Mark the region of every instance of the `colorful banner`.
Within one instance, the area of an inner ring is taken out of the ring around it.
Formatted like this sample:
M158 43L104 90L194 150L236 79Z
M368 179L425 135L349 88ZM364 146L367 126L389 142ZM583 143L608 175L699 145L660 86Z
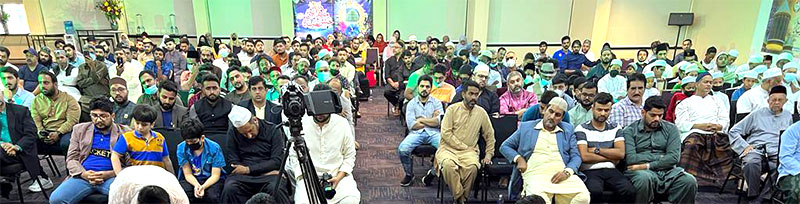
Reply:
M294 0L294 14L295 18L294 22L295 28L295 36L305 36L310 33L314 37L326 36L333 33L334 23L334 19L333 0Z
M372 0L294 0L295 36L305 36L309 33L314 37L326 36L334 32L339 32L348 38L355 37L359 35L372 35Z

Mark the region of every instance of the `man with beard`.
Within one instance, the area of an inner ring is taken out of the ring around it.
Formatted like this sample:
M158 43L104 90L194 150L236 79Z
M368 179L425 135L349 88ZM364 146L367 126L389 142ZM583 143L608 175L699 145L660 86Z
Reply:
M265 54L264 52L265 48L264 43L262 40L258 39L257 38L254 42L255 46L255 51L257 55Z
M509 188L509 197L514 200L520 195L537 195L549 200L555 199L559 203L588 203L590 199L589 191L578 176L579 168L581 164L581 157L578 151L576 138L573 132L573 126L566 122L562 122L567 106L566 101L557 97L550 100L544 115L544 119L522 122L517 130L501 145L500 150L504 157L516 164L516 170L512 172Z
M9 62L10 52L8 48L3 46L0 46L0 65L13 68L15 70L19 70L18 67L17 67Z
M80 115L80 107L75 99L68 94L59 90L56 77L52 72L41 72L39 75L39 87L41 91L35 98L30 108L32 117L34 121L39 138L37 141L37 150L39 154L47 154L66 155L70 142L71 134L74 125L78 122ZM52 182L48 179L46 174L42 173L40 180L43 186L39 186L38 182L34 182L28 189L34 192L39 192L43 189L48 189L53 187Z
M666 106L660 97L652 97L647 99L641 112L642 119L635 121L621 131L625 138L625 158L627 165L627 169L624 173L631 181L636 190L635 203L650 203L654 198L656 194L667 195L670 203L694 203L697 186L694 176L683 171L681 167L677 167L681 154L681 145L680 132L674 124L662 121Z
M79 202L86 197L94 193L98 193L107 196L109 192L109 189L116 176L113 170L110 157L111 153L111 147L115 145L121 135L131 130L126 126L115 123L115 116L112 103L105 98L97 98L92 101L90 106L91 112L91 122L80 123L74 126L69 151L66 160L67 168L69 173L66 179L52 193L50 199L50 203L75 203Z
M103 50L90 47L87 52L95 51L96 59L87 58L86 63L82 64L78 69L78 75L75 80L76 86L82 95L79 101L82 108L82 112L81 119L84 120L90 119L89 115L90 113L89 106L91 101L95 98L109 98L110 90L108 67L101 60L105 60L103 53L97 53L96 50ZM91 54L85 53L86 56Z
M178 86L172 81L164 81L160 83L159 88L158 97L159 95L160 114L158 114L155 122L154 123L154 128L178 128L180 124L184 121L187 114L187 109L181 104L176 104L178 96Z
M630 181L616 168L616 164L625 158L625 142L624 135L621 134L622 127L612 125L607 123L607 119L613 103L613 99L609 93L599 93L591 106L592 117L591 121L579 124L575 130L575 136L577 139L577 145L582 161L581 170L586 176L585 184L595 202L631 203L634 199L635 191ZM615 194L611 197L603 197L603 189L613 191Z
M39 51L38 53L39 59L39 63L41 64L47 68L47 70L52 70L57 69L58 65L57 63L54 63L54 61L50 48L46 47L42 47Z
M472 78L473 82L477 83L480 90L479 95L476 100L477 105L481 106L485 112L492 115L499 114L500 104L499 98L495 92L490 91L486 88L490 70L487 64L480 64L473 70L473 74ZM466 87L462 85L462 89L459 94L458 92L452 101L454 103L459 102L463 100L464 92L466 91Z
M244 46L242 50L237 54L237 56L242 66L246 66L250 65L252 59L256 56L255 43L250 39L246 39L242 42L244 42Z
M386 60L384 70L386 78L386 82L390 87L384 91L384 96L388 102L394 105L393 113L399 114L402 106L401 94L403 95L405 87L404 81L408 79L407 76L411 76L410 67L406 67L406 65L410 65L413 59L413 57L409 51L403 49L403 42L397 42L392 45L392 49L395 53L393 56Z
M456 94L456 91L454 86L446 82L445 79L448 71L446 66L442 64L438 64L434 67L433 76L433 86L431 92L430 90L430 95L438 100L448 104L450 103Z
M612 109L609 118L609 123L617 126L624 127L642 118L642 97L644 90L644 86L646 82L646 79L643 74L634 74L628 78L626 83L627 91L627 97L621 100L612 106Z
M187 63L186 56L184 56L180 50L176 49L176 45L173 38L168 38L165 43L166 47L164 55L164 59L172 63L174 68L175 76L180 76L180 72L187 70Z
M662 43L657 45L654 53L655 57L654 59L650 61L650 63L654 62L656 60L663 60L668 64L671 66L674 66L675 64L673 61L667 58L668 44L666 43Z
M302 123L307 145L308 152L313 163L316 175L321 176L325 173L329 173L332 177L329 181L336 192L332 198L327 200L328 203L359 203L361 198L361 194L354 179L353 170L356 160L355 138L349 125L347 120L337 114L318 114L320 115L306 116L302 117ZM288 163L292 168L297 185L294 197L297 204L308 204L309 200L303 175L297 162ZM314 87L314 91L326 91L331 89L327 85L319 84ZM293 150L290 154L290 161L295 161L297 156Z
M136 104L135 104L128 99L128 94L127 83L124 78L116 77L110 80L111 85L110 88L111 92L110 94L114 102L114 121L119 124L130 126L132 117L132 111Z
M612 57L612 53L610 49L603 49L601 52L601 57L600 62L591 69L586 76L587 79L595 80L603 77L609 72L611 65Z
M126 92L129 92L126 95L128 101L134 101L138 100L142 93L142 88L141 84L139 80L139 73L144 69L136 60L131 60L125 52L129 52L129 50L125 48L118 48L115 52L116 63L108 68L109 78L113 78L118 77L124 80L127 84L123 84L126 88ZM118 113L116 117L121 117Z
M434 147L438 148L440 144L441 133L439 128L440 124L440 117L443 113L442 102L435 98L429 95L434 80L428 76L421 76L418 83L419 94L415 98L408 102L405 120L409 133L398 146L397 150L405 175L401 182L401 186L406 187L411 185L414 179L413 168L413 164L411 155L413 150L417 147L424 144L429 144ZM428 186L435 176L435 169L430 169L427 174L423 177L423 182Z
M474 182L481 164L491 164L491 158L493 158L495 145L494 130L490 121L488 113L481 107L477 106L479 96L484 89L476 82L468 80L462 83L463 89L460 94L463 99L449 106L441 123L441 138L440 145L435 156L437 163L440 167L441 175L439 175L450 189L455 203L464 203L466 200ZM483 137L486 145L484 158L479 163L479 148L478 144L479 136Z
M339 71L340 75L344 76L347 82L353 84L353 88L358 87L358 86L359 85L354 83L359 81L354 81L356 69L354 65L347 61L347 59L351 57L349 53L346 49L342 48L336 51L336 54L335 61L339 62L340 66L340 67Z
M201 93L205 96L202 98L197 100L190 109L189 114L189 118L199 118L204 125L204 132L214 131L218 132L227 130L228 123L227 118L233 105L229 100L221 99L220 95L219 80L215 75L205 75L201 81L202 85Z
M253 76L248 79L247 86L249 89L249 99L240 101L238 105L243 107L247 109L259 119L276 124L282 123L282 107L277 104L267 101L266 98L267 88L265 80L260 76Z
M732 168L735 155L731 148L729 139L724 130L728 130L729 123L729 110L724 108L724 102L710 95L711 89L712 76L707 73L703 73L696 78L695 93L677 105L676 110L676 119L675 124L680 130L683 143L679 165L689 173L695 176L699 186L721 186L721 182L725 180L727 174Z
M561 49L557 51L553 54L552 59L556 60L557 62L558 67L567 67L567 61L565 60L567 55L572 52L570 50L570 46L571 38L568 36L563 36L561 39L561 43L562 49Z
M535 61L540 59L541 58L548 58L547 50L548 46L546 41L541 41L538 48L539 52L537 53L532 53L533 57L532 59Z
M22 87L26 90L35 94L38 94L40 90L37 89L38 83L38 76L40 72L48 71L46 67L39 63L39 59L38 54L36 50L32 48L29 48L23 51L26 59L26 64L19 68L19 79L22 81L17 82L24 86Z
M471 49L469 55L469 61L472 63L478 63L478 57L481 50L481 42L478 40L474 40L471 45Z
M646 49L641 49L637 51L637 56L635 64L636 64L637 68L637 73L641 73L647 71L651 71L653 70L649 70L643 69L650 64L646 61L647 57L648 59L649 53ZM659 77L661 77L661 75L656 75Z
M75 67L81 67L79 66L86 62L85 61L84 56L78 56L77 50L76 49L74 45L70 44L65 44L64 49L66 52L66 56L69 60L69 64L70 64Z
M520 120L523 122L542 119L549 103L553 99L559 97L559 94L552 90L548 90L539 95L539 99L538 104L532 106L527 109L523 114ZM569 112L565 112L563 119L564 122L570 123L570 116Z
M590 81L579 85L575 89L580 89L580 93L577 97L580 105L574 107L567 112L570 117L570 123L575 126L578 126L587 122L592 121L593 117L592 105L598 93L598 91L596 83Z
M595 66L596 62L589 61L585 55L581 54L580 50L582 45L580 40L574 40L571 46L572 51L563 58L562 61L566 61L566 67L559 66L561 72L570 76L573 74L580 74L584 68L582 67L591 67Z
M5 85L5 90L2 90L2 95L9 103L23 106L27 108L30 108L35 96L31 93L24 89L19 87L19 81L18 74L16 70L10 67L0 67L0 80L2 80L2 84Z
M143 94L139 97L136 103L140 105L150 105L153 109L158 109L160 105L160 100L158 96L159 88L159 82L156 80L155 73L149 70L143 70L139 75L139 79L141 82L141 86L143 90ZM182 100L178 96L175 103L180 104L184 104Z
M760 203L764 199L768 199L772 194L774 183L777 179L776 171L779 150L780 132L787 128L793 123L791 113L782 108L787 101L786 96L787 92L785 87L781 86L776 86L771 89L768 101L770 107L762 107L749 114L731 128L729 136L731 147L742 159L743 165L742 169L744 177L749 187L747 191L747 196L750 201L756 203ZM761 178L764 173L769 173L771 177L768 177L763 183ZM785 160L781 160L781 165L785 165Z
M249 100L251 95L250 95L247 81L245 81L249 78L245 75L249 70L245 67L234 66L228 69L228 74L229 80L232 85L232 90L225 95L225 99L232 103L237 104L242 101Z
M590 51L591 45L591 40L587 39L584 39L581 49L580 53L585 55L586 58L590 61L596 61L597 59L593 53L593 52Z
M620 68L622 65L622 61L618 59L615 59L610 62L609 74L602 77L600 79L597 83L598 87L598 92L602 92L611 94L615 101L622 100L626 95L626 89L627 89L625 81L626 81L626 77L620 74Z
M151 71L157 74L158 81L173 80L173 66L172 62L165 60L165 53L164 49L160 48L155 48L154 55L154 59L145 63L144 69Z
M113 57L113 54L106 51L105 47L99 45L94 47L95 58L94 60L101 62L105 65L106 68L110 67L114 65L114 62L113 62L108 59L109 55L112 55Z
M7 103L5 97L0 96L0 126L0 131L3 135L0 139L0 147L3 147L0 151L0 166L6 167L8 166L22 164L28 172L31 177L42 174L41 168L35 168L39 163L39 159L36 151L37 135L36 131L33 127L34 123L31 117L31 113L28 108L11 103ZM10 181L3 179L0 182L0 197L8 198L13 186ZM1 68L16 71L11 67L6 67Z
M360 45L362 41L358 39L354 39L350 42L349 47L349 53L348 62L355 66L355 70L360 72L364 72L365 70L366 58L366 52L364 52L364 50L359 49L359 45Z
M499 97L500 107L499 114L512 114L516 115L521 118L528 108L538 103L538 99L536 94L522 88L523 78L521 73L517 71L512 71L507 78L507 82L508 90L504 94Z
M285 64L289 61L288 54L286 51L287 42L283 40L279 39L278 39L274 41L273 46L274 51L275 49L275 54L274 54L270 56L273 60L274 64L279 67Z

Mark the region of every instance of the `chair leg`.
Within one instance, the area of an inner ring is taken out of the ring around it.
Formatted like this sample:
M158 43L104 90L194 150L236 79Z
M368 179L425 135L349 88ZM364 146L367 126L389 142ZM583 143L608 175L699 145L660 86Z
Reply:
M56 176L61 177L61 174L57 164L54 160L52 155L48 155L48 159L52 164L53 165L50 167L55 169L55 175L58 175Z
M16 178L15 176L15 181L17 188L19 200L21 203L25 203L23 194L22 193L22 189L20 181L19 174Z
M49 200L49 196L47 194L46 189L44 189L43 185L41 183L40 179L34 179L38 184L40 186L41 192L44 196L46 200Z
M733 169L731 169L727 175L724 182L723 183L723 184L720 189L719 194L725 193L724 192L725 188L727 184L730 179L730 178L733 174Z
M739 204L740 203L742 198L746 193L743 188L745 183L744 180L740 178L738 184L740 185L737 188L737 193L736 191L737 197L737 204Z

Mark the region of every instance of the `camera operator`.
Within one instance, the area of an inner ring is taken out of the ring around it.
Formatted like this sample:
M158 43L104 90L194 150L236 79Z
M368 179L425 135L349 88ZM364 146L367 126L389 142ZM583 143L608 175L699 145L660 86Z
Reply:
M228 169L229 175L225 182L222 194L222 203L244 203L252 196L260 192L268 192L274 189L279 177L279 172L285 141L285 137L275 128L275 124L259 119L253 115L245 108L233 105L228 117L232 125L228 130L228 141L225 148L225 159L232 170ZM269 193L281 203L288 203L285 199L287 195L286 188L279 188L280 192ZM284 185L289 182L280 182Z
M355 181L352 175L352 171L355 163L356 155L353 135L347 120L337 114L322 114L313 116L304 116L302 119L302 125L307 148L317 174L322 178L325 173L330 174L332 178L323 181L323 188L328 184L336 193L326 201L330 203L359 203L361 197ZM295 177L297 186L295 193L295 202L299 204L309 203L306 191L307 191L303 178L302 172L295 172ZM314 87L314 91L326 90L330 90L329 86L323 84L319 84ZM328 195L334 192L326 191L325 194ZM301 169L298 165L292 169ZM293 157L296 157L295 152L291 152Z

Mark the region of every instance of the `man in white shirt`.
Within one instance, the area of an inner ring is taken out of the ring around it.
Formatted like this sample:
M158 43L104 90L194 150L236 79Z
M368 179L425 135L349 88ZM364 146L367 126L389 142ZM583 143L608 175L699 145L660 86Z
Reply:
M724 109L726 110L730 110L730 100L729 96L724 93L724 73L722 72L716 72L712 74L711 73L712 79L712 95L716 98L721 101Z
M128 101L137 101L142 94L142 88L141 83L139 79L139 73L143 70L143 66L138 61L129 59L125 53L125 48L116 48L114 55L116 63L108 67L109 78L119 77L125 80L127 84L126 86L128 91Z
M6 66L14 68L14 70L18 71L19 70L18 67L17 67L9 62L8 62L10 54L10 53L9 49L3 46L0 46L0 65Z
M581 49L581 54L585 54L583 55L590 61L596 61L597 59L593 53L593 52L590 51L591 44L591 40L587 39L586 38L583 42Z
M698 186L719 186L733 166L734 153L731 149L729 139L725 132L729 123L729 110L724 108L723 102L710 94L711 88L712 76L707 73L701 73L696 79L695 94L678 104L676 110L676 125L680 131L683 142L683 146L679 164L683 168L697 179Z
M626 97L627 91L626 82L626 78L620 74L620 68L622 65L622 61L618 59L615 59L610 62L609 74L602 77L598 82L598 93L607 93L611 94L614 99L614 101L618 101Z
M242 50L237 55L241 63L241 66L248 66L250 63L252 58L255 57L255 44L251 39L247 39L245 40L244 41L244 46Z
M783 80L783 74L779 68L770 68L763 74L762 78L762 82L760 86L754 87L747 91L743 94L739 98L737 102L737 113L749 113L761 107L768 107L767 99L769 90L774 87L782 84ZM794 104L785 104L784 107L785 110L794 110L790 107Z
M352 173L355 164L356 154L353 135L347 120L337 114L321 114L323 115L305 116L302 120L304 136L309 154L317 174L321 177L325 173L330 174L333 178L327 181L332 183L336 193L332 199L327 199L328 203L338 203L355 204L359 203L361 196L354 179ZM296 189L294 197L295 203L302 204L309 203L303 178L302 172L295 171ZM323 84L319 84L314 87L314 91L325 90L331 90L328 86ZM300 169L299 165L291 169ZM290 152L294 155L294 150Z

